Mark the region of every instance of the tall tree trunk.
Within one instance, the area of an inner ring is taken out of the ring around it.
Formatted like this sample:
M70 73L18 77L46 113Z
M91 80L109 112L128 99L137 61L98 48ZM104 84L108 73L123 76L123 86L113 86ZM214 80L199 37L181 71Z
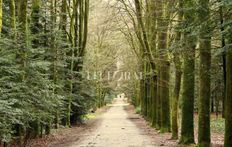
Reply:
M57 93L57 89L58 77L58 52L56 44L56 39L55 32L56 28L57 14L56 10L57 2L56 0L52 0L50 4L51 20L51 28L50 28L52 33L51 37L51 41L50 45L52 56L52 78L54 87L53 90L53 95L54 97ZM60 118L59 109L57 108L55 115L55 128L58 129L59 127Z
M146 116L147 114L147 95L146 91L147 87L146 82L146 60L145 62L146 55L144 53L147 49L149 46L148 42L147 41L147 36L142 17L143 17L142 14L141 5L139 0L134 0L135 3L136 15L138 26L138 37L140 41L141 47L141 51L143 55L142 56L142 60L143 60L141 64L142 64L141 69L144 73L145 76L144 77L142 81L141 79L141 111L143 116ZM145 40L144 38L145 36Z
M226 90L226 54L224 51L222 55L223 71L223 79L224 89L222 93L223 93L222 98L222 117L223 119L225 115L224 114L225 110L225 106ZM219 11L220 17L221 33L221 47L224 48L226 44L225 42L225 38L223 33L224 31L224 17L223 8L224 7L220 6Z
M181 79L182 75L181 68L180 54L177 52L175 53L174 54L175 73L175 84L173 96L172 105L172 139L178 139L178 104L180 92L181 84ZM177 29L180 29L181 24L183 19L183 0L179 0L179 4L178 20L180 23L178 25ZM181 39L182 33L181 34L180 30L177 30L176 35L176 41L178 44Z
M143 103L144 103L142 111L143 116L145 116L146 118L147 114L147 94L148 96L147 91L148 87L147 78L147 63L145 59L144 62L144 84L143 82L144 86L144 92Z
M156 106L157 104L156 111L156 129L160 129L161 127L161 125L162 111L161 108L162 108L161 101L161 87L162 89L161 84L161 77L160 79L161 74L160 70L160 66L158 66L157 71L158 69L157 78L157 93Z
M232 49L231 46L228 50L226 58L227 58L226 62L227 68L227 74L226 91L225 115L225 121L226 119L225 126L225 141L224 146L227 147L231 147L232 145L232 122L231 124L232 120ZM232 39L231 38L230 43L232 43Z
M40 9L41 1L39 0L33 0L32 3L32 12L31 17L32 23L31 30L31 34L34 35L33 38L32 42L32 46L33 48L37 48L41 45L39 45L40 41L39 35L38 35L42 30L40 23ZM28 130L31 131L27 133L31 134L31 132L33 136L31 137L35 138L39 136L40 131L39 126L40 128L39 120L34 120L36 121L31 122L31 128Z
M156 5L156 1L152 0L150 0L148 4L151 6L149 6L149 10L148 12L150 17L148 18L151 19L150 29L149 31L151 35L149 36L150 44L150 49L154 55L155 57L156 55L156 48L157 30L157 18ZM156 104L157 98L157 72L157 68L155 64L155 60L153 60L154 64L152 65L151 63L151 67L153 75L152 74L151 80L152 80L151 84L152 98L151 96L152 102L152 106L151 104L152 110L152 120L151 122L153 127L156 127L156 116L157 111L156 113L157 102Z
M144 114L145 108L144 98L145 96L145 89L144 91L145 87L145 84L144 86L145 80L144 76L143 79L140 80L140 95L141 105L140 103L141 107L141 113ZM140 69L143 73L144 71L144 66L145 68L144 63L142 60L140 67Z
M156 128L157 126L157 87L158 89L157 83L158 85L157 75L154 75L152 78L153 82L152 85L153 83L152 87L153 95L152 93L153 98L152 96L153 101L153 105L152 106L153 109L152 112L153 110L152 115L152 126Z
M19 31L20 35L18 40L20 45L20 50L18 55L17 56L20 60L21 70L25 71L27 64L27 55L28 37L28 28L27 15L27 11L28 1L26 0L19 0L18 3L18 13L19 25ZM24 131L24 127L20 124L18 124L17 127L18 132L16 133L19 135L20 139L20 146L24 145L23 144ZM24 82L26 77L26 74L23 74L22 77L21 81Z
M198 132L198 146L201 147L210 147L211 138L210 137L210 91L210 77L211 57L211 35L210 30L211 30L209 22L210 17L209 0L199 0L199 4L201 7L199 10L199 15L198 13L199 18L199 22L207 22L203 24L202 25L200 29L200 34L199 39L200 43L199 47L200 53L200 88L199 103L198 107L199 111Z
M185 144L190 144L194 143L194 94L195 73L194 75L195 67L195 42L196 38L192 37L191 31L187 31L185 32L184 33L184 44L185 44L184 48L186 48L184 55L183 79L183 83L182 104L182 109L181 130L181 134L180 143ZM195 13L194 10L190 9L194 6L194 1L192 0L188 0L190 1L184 1L184 21L186 26L184 27L191 27L192 24L194 20L193 14Z
M146 90L147 96L147 118L149 121L150 123L152 116L152 109L151 111L152 107L151 94L152 89L151 91L152 88L151 83L151 73L150 75L151 71L151 67L149 62L147 62L147 73L148 73L146 77L147 77L147 92Z
M28 30L27 13L27 9L28 1L26 0L19 0L18 13L19 22L20 26L19 25L20 36L18 36L22 39L20 39L21 43L21 54L20 52L21 56L20 58L21 60L21 64L23 71L26 67L26 60L27 54L26 47L28 43L27 40L28 42ZM25 75L23 75L22 78L23 82L25 78Z
M135 3L136 15L137 20L140 34L142 38L142 42L143 46L142 44L143 47L144 45L143 52L147 53L144 55L149 59L150 63L154 70L155 66L155 64L153 55L151 51L151 49L149 45L149 41L148 34L147 34L143 19L142 8L141 4L139 0L134 0Z
M136 17L138 25L138 29L136 33L138 33L137 36L140 42L142 55L144 67L143 71L144 71L146 74L150 67L145 67L150 64L153 70L155 69L155 64L154 60L149 43L150 40L148 32L149 32L150 26L149 28L150 18L149 3L150 2L146 1L146 13L144 14L143 13L142 7L140 1L138 0L134 0L135 3ZM144 81L143 82L144 87L141 87L141 93L143 90L143 96L141 100L141 105L142 113L144 116L148 116L149 120L151 119L151 113L153 112L150 112L151 105L150 105L149 101L151 101L150 96L151 92L148 80L149 79L147 75L145 74L146 75ZM145 15L146 15L146 17L145 19L143 15ZM147 60L149 61L144 61Z
M227 147L231 147L232 145L232 111L232 48L231 46L232 42L232 38L231 33L232 33L232 29L231 24L229 30L230 36L228 37L230 37L228 42L230 45L227 49L226 52L226 93L225 110L225 141L224 146ZM230 19L228 19L228 22L231 21L232 18L230 14Z
M168 20L170 16L169 11L168 9L171 3L170 1L170 3L166 1L162 1L162 2L157 3L157 9L158 7L157 13L157 17L159 17L158 21L157 22L159 31L158 34L158 48L160 51L160 85L160 93L161 115L162 113L161 120L161 132L166 132L170 131L170 111L169 94L169 90L170 70L170 64L168 60L167 42L168 30L169 21Z
M68 63L68 69L69 69L71 73L69 75L69 72L66 72L66 77L69 82L68 82L67 86L69 90L69 95L67 99L68 99L67 106L67 111L66 118L65 122L68 127L71 127L71 112L72 98L73 84L72 79L73 81L73 48L72 50L67 52L66 55L67 56L71 57L71 59L67 61ZM67 30L67 26L66 21L67 23L67 17L68 7L67 2L66 0L62 0L60 22L60 31L61 29L63 33L61 34L65 34L62 37L62 38L64 41L64 42L68 41L68 36L66 34ZM73 27L72 25L71 27ZM65 47L67 47L66 45Z
M182 110L181 129L181 134L180 143L185 144L189 144L194 143L194 84L195 86L194 82L195 74L194 76L195 62L195 58L194 60L195 53L194 55L195 46L193 45L194 46L190 46L190 48L186 48L191 50L194 51L190 53L191 57L184 57L184 61L183 78L183 85L182 104Z
M223 67L223 82L224 88L222 98L222 118L225 118L225 106L226 92L226 83L227 79L225 78L227 78L226 73L226 53L223 53L222 57ZM225 47L225 39L222 39L222 45L223 43L222 47Z
M181 82L181 74L182 76L180 69L180 63L179 59L174 59L176 60L175 63L175 85L173 97L172 104L172 139L178 139L178 105L179 97ZM179 58L178 56L177 58Z
M83 14L84 18L83 24L84 22L83 27L84 27L83 30L83 35L82 46L81 55L83 55L86 48L87 40L88 30L88 26L89 12L89 0L85 0L84 9L84 16Z
M88 30L89 2L89 0L85 0L81 1L77 1L74 3L75 5L73 13L74 19L71 26L73 26L73 30L72 32L73 36L74 48L74 58L78 58L78 60L74 60L73 63L73 70L75 74L76 72L75 79L77 79L81 84L82 78L81 73L83 65L83 58L85 54L87 38ZM72 118L73 122L78 123L76 122L81 121L81 117L78 111L79 108L78 107L73 105L72 107L73 111L73 115ZM80 92L81 88L80 84L76 84L74 85L73 86L73 92L77 93Z

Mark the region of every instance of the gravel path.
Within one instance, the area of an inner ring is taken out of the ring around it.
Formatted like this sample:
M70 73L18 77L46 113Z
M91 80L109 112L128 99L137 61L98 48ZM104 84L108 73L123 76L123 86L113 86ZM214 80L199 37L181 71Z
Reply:
M127 104L121 99L116 99L114 103L110 109L104 114L101 116L102 122L98 127L97 129L92 132L87 132L83 134L84 138L79 142L77 142L70 146L71 147L153 147L156 145L152 144L152 139L148 136L143 133L137 128L135 124L128 119L128 115L124 108Z

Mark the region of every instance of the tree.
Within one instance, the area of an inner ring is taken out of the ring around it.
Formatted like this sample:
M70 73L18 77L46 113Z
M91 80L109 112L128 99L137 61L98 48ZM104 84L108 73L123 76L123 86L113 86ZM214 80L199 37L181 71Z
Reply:
M224 51L222 56L223 72L223 80L224 88L223 92L222 105L222 116L224 119L225 113L224 113L225 111L225 105L226 89L226 54ZM220 30L222 35L221 36L221 47L224 48L226 44L225 39L225 37L223 33L225 29L224 26L224 14L223 10L224 12L223 6L221 6L220 5L219 10L220 26L221 24ZM221 0L219 1L222 2Z
M225 108L225 140L224 145L225 147L229 147L232 146L232 126L231 122L232 120L232 84L232 46L231 48L232 39L231 32L232 34L231 19L231 11L226 19L227 24L228 22L228 27L227 25L228 31L226 36L228 40L228 42L227 47L225 51L226 55L226 91Z
M198 146L201 147L209 147L211 142L210 135L210 77L211 57L211 30L209 22L210 22L210 15L209 0L199 0L199 4L200 6L199 10L198 15L199 22L202 22L200 29L199 39L200 45L199 44L200 58L200 76L200 86L199 88L200 92L198 106L199 111L198 126Z
M27 53L26 49L28 38L28 24L27 9L28 1L26 0L20 0L19 3L18 10L19 24L20 24L19 28L20 32L20 36L23 38L20 39L22 42L21 48L22 47L20 51L21 56L20 57L22 69L25 69L26 67L26 59ZM25 79L25 75L23 75L22 80L24 80Z
M184 13L184 22L183 27L187 28L184 32L183 43L185 48L184 55L183 79L183 83L182 104L182 109L181 134L180 143L187 144L195 143L194 142L194 103L195 75L195 45L195 37L190 33L192 33L191 26L193 25L194 19L194 11L192 8L196 4L191 0L187 0L189 1L184 1L184 5L183 9Z
M76 56L71 58L74 64L79 58L84 56L87 41L88 29L88 21L89 1L87 0L82 3L82 8L78 7L72 7L73 3L77 4L77 0L69 1L63 1L62 8L56 0L44 3L40 0L21 0L17 1L13 0L1 1L1 14L4 13L3 17L0 17L1 24L1 38L0 43L1 47L0 58L1 72L0 85L1 90L0 111L0 138L2 142L7 143L11 141L16 137L20 140L19 144L26 144L28 139L35 138L51 132L52 126L57 126L63 124L63 121L67 119L66 115L67 105L66 101L70 95L67 85L70 80L65 78L71 67L67 66L69 62L65 53L72 48L74 52L74 46L71 46L72 42L67 39L70 35L67 31L70 27L71 19L67 17L76 9L75 17L75 25L71 29L75 28L75 32L71 35L76 37ZM93 103L93 96L88 94L84 94L77 90L75 97L77 103L70 102L69 116L72 115L71 105L75 105L79 110L75 112L81 112L80 116L85 115L90 109L90 104ZM81 32L82 36L81 43L78 42L79 30L78 19L82 19L83 25ZM91 99L84 99L79 97L79 95L89 96ZM72 78L72 83L79 83L79 79ZM66 9L68 4L70 4L70 14ZM57 20L63 21L58 25ZM80 14L78 9L83 10ZM58 13L62 11L62 16ZM81 83L80 86L86 88ZM73 89L70 94L74 94ZM79 50L80 43L82 48ZM82 52L80 56L79 51Z
M225 132L225 141L224 145L225 147L229 147L232 146L232 142L231 140L232 136L231 131L232 131L232 127L231 123L232 119L231 115L232 113L232 51L231 47L229 48L228 49L226 59L227 71L226 69L227 73L226 91L226 95L225 118L226 122L225 127L226 125ZM232 39L230 37L229 42L232 43Z
M174 59L175 69L175 83L173 96L172 105L172 139L178 139L178 105L180 93L181 85L182 72L181 71L181 66L180 51L176 51L176 52L172 54L174 54ZM180 43L182 35L181 29L181 25L183 18L183 1L181 0L179 0L178 5L178 19L179 23L177 27L176 36L175 40L177 44Z
M89 8L89 0L81 1L76 1L74 0L73 5L75 6L73 10L73 14L71 19L73 19L71 22L70 32L71 32L69 36L71 35L73 40L73 56L72 54L73 60L73 78L79 81L78 84L73 85L73 94L74 98L72 99L73 103L79 104L80 102L79 97L84 97L80 94L82 94L81 83L82 85L82 80L81 73L83 69L83 59L85 55L88 31ZM71 116L71 119L73 123L78 123L78 121L81 121L82 113L86 111L82 110L81 111L82 107L78 107L77 105L72 105L72 110L73 112Z
M157 37L157 13L156 8L157 6L156 1L151 0L149 4L150 6L149 13L151 18L147 17L152 20L151 22L150 33L148 34L152 34L149 37L150 42L150 46L151 50L155 57L156 57L157 47L156 49ZM157 118L157 110L156 112L157 104L157 89L158 85L157 76L157 66L153 67L152 68L152 72L153 74L151 78L151 86L152 96L151 94L152 103L151 108L152 106L152 126L155 127L157 126L156 122ZM154 62L155 62L155 60L151 61Z
M149 46L147 34L144 24L143 19L142 20L143 16L142 11L141 4L139 0L134 0L135 3L136 15L139 31L138 30L139 34L138 34L139 36L141 41L142 51L148 53L148 55L150 55L148 52L149 52L150 49ZM148 109L147 104L147 91L146 93L148 86L147 88L147 84L146 77L143 82L140 84L143 84L144 85L140 88L142 88L144 92L143 91L144 95L142 97L143 101L142 102L142 112L144 116L147 116L147 107ZM146 68L147 62L144 60L142 64L144 65L142 65L142 69L146 74ZM144 59L148 57L145 54Z
M169 9L172 3L172 2L163 1L158 3L157 4L157 15L159 18L157 22L158 32L158 39L159 61L160 64L159 71L160 72L159 77L160 84L158 93L160 93L160 99L159 97L160 102L159 104L161 108L161 129L160 127L161 132L166 132L170 131L170 111L169 94L169 90L170 70L170 65L168 57L167 45L168 29L170 13L168 7Z

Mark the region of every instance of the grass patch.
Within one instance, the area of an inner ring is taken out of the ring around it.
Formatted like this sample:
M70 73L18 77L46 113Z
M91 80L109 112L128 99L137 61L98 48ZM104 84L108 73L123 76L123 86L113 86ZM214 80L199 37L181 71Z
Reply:
M225 120L222 118L211 118L211 131L214 133L224 133L225 129Z
M225 119L220 116L217 118L215 115L211 114L211 119L210 117L211 123L210 121L211 128L211 132L213 133L224 134L225 128ZM194 121L194 126L196 133L198 130L198 116L199 115L195 114Z

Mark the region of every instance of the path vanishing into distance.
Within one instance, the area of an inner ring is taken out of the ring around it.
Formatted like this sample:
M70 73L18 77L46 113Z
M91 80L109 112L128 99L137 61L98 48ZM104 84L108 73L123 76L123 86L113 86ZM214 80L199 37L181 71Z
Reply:
M125 103L123 99L115 99L115 101L112 105L108 111L101 116L102 121L101 123L94 131L90 132L86 132L86 133L82 135L84 136L82 140L77 142L70 146L71 147L153 147L156 145L152 144L152 139L148 136L141 132L139 128L129 119L128 120L128 115L126 111L124 110L124 106L128 105L129 104Z

